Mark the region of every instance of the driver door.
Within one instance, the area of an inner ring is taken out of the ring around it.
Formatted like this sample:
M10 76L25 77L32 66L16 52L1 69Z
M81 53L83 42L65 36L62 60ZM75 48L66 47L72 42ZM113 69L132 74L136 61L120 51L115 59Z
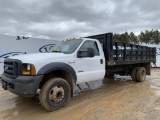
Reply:
M86 51L86 52L81 52L83 57L80 58L76 57L76 66L77 80L77 84L81 83L86 82L97 80L103 79L105 72L105 64L103 60L104 60L104 57L100 56L100 54L97 43L96 41L88 40L86 41L85 41L79 49L77 53L77 55L79 51ZM94 57L89 57L88 58L87 53L87 49L90 48L94 49L94 55L95 53Z

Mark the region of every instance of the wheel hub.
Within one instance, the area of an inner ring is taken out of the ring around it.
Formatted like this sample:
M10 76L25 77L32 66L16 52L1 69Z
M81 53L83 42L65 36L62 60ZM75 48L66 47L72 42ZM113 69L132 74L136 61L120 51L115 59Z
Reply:
M141 75L141 79L144 80L146 75L145 72L146 71L142 71Z
M54 86L50 92L49 97L51 101L57 102L61 102L63 100L64 96L64 89L60 86L55 86L55 88Z

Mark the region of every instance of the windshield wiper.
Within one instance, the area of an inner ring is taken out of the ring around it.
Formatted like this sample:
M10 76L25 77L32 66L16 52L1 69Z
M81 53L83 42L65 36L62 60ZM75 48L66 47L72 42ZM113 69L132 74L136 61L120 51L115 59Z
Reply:
M51 51L54 52L62 52L60 51Z

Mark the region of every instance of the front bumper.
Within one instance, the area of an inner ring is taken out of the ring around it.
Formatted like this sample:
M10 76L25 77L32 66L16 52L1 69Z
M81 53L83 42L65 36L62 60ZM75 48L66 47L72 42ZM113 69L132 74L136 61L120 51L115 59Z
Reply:
M15 94L24 96L29 97L34 97L36 95L38 87L42 78L43 78L43 75L35 76L20 76L14 79L7 77L6 77L3 73L1 77L2 81L2 87L4 90L8 90L13 93Z

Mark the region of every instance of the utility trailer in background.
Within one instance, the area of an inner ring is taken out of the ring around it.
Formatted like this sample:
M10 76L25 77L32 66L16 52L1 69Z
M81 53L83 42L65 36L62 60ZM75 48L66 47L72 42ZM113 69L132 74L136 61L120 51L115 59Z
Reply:
M152 74L150 72L151 63L155 64L156 62L156 48L154 47L142 46L133 44L116 42L113 41L113 34L111 33L104 33L106 34L102 34L91 36L85 37L87 38L98 39L101 44L102 45L106 61L106 76L111 76L115 74L125 75L127 74L131 74L136 71L135 69L139 67L144 67L146 71L147 76L148 75ZM133 75L132 78L133 80Z
M31 53L47 52L54 49L55 45L61 44L60 43L60 41L48 39L33 38L21 36L16 36L4 35L0 35L0 43L1 41L0 46L0 77L4 70L4 64L3 64L5 59L12 56Z

